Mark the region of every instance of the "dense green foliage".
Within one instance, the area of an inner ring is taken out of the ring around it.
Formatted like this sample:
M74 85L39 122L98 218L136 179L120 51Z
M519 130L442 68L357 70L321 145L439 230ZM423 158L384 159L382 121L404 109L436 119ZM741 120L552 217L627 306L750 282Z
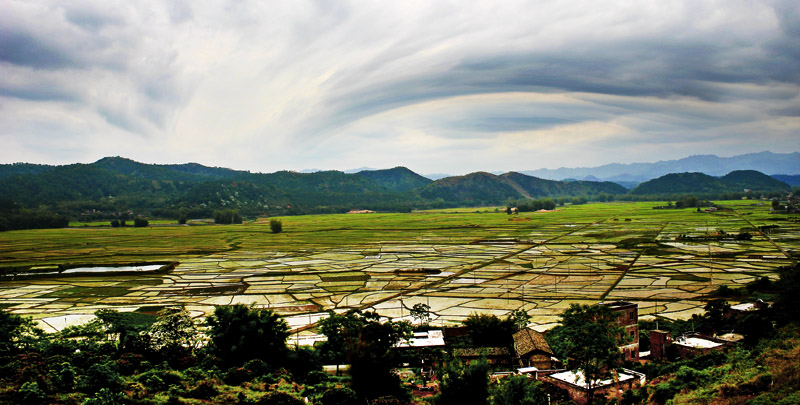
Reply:
M111 157L89 164L54 166L20 164L0 165L0 195L10 196L18 206L14 212L0 213L0 230L56 226L61 223L65 215L86 221L118 219L124 213L153 218L216 218L219 212L237 211L244 217L348 212L351 208L401 212L419 209L503 204L510 199L542 201L545 197L555 198L559 204L569 200L576 204L586 201L673 199L678 194L695 193L701 198L718 198L725 192L731 198L738 198L748 189L751 197L768 193L777 196L789 190L786 184L755 171L737 171L720 178L694 173L672 174L643 183L631 192L616 183L584 181L552 181L512 172L500 176L483 172L431 181L403 167L350 174L334 171L303 173L284 171L268 174L207 167L198 164L168 165L144 164L120 157Z
M69 220L66 216L56 214L45 209L25 209L20 207L12 201L4 198L0 198L0 231L16 230L21 229L33 229L62 228L68 225Z
M351 365L352 387L359 397L372 400L387 395L406 399L409 395L401 386L399 379L390 371L397 363L396 352L390 350L397 342L410 336L411 326L404 322L380 321L380 316L374 312L363 312L352 310L342 315L331 313L329 317L321 321L319 326L320 332L329 339L319 347L322 358L334 364L348 363Z
M214 313L207 320L211 352L219 357L226 364L230 366L238 366L251 359L258 359L275 366L284 366L288 356L288 351L285 342L289 334L289 328L285 321L270 310L262 309L254 309L240 304L238 305L216 307Z
M443 371L441 386L441 392L435 403L438 405L472 404L479 405L488 403L489 389L489 366L485 359L466 365L456 362L450 362Z

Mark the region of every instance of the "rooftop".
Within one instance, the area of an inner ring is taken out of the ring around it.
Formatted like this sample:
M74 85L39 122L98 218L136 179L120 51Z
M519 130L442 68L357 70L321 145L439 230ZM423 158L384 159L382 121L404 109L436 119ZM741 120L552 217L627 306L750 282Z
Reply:
M613 309L615 309L627 307L632 307L639 306L636 304L631 302L623 301L615 301L611 302L603 302L598 304L601 305L605 305L610 307Z
M529 328L525 328L517 332L513 335L514 347L517 353L517 355L522 356L526 355L534 351L538 350L551 355L553 354L553 352L541 333Z
M681 337L676 340L673 343L677 345L694 348L714 348L724 345L721 343L715 342L711 340L700 337Z
M566 371L552 374L548 377L588 390L589 388L581 371ZM619 382L622 382L637 378L643 383L645 378L643 374L632 371L623 368L623 372L619 372L617 376ZM595 388L609 385L614 383L615 379L605 379L603 380L595 381Z
M430 331L419 332L415 332L412 338L407 341L399 342L395 347L420 347L445 346L443 330L428 330Z

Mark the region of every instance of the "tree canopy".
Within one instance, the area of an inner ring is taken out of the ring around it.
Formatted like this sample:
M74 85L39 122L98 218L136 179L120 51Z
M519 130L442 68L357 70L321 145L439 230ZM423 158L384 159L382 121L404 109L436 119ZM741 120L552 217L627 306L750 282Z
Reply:
M561 324L553 329L547 336L548 342L558 357L564 360L568 369L580 371L588 383L590 397L597 382L610 376L612 371L618 368L622 360L622 354L618 348L624 341L624 331L615 321L615 314L610 307L603 305L586 305L572 304L561 316Z
M250 359L260 359L272 365L282 365L288 354L286 343L289 333L288 324L280 317L271 310L250 307L240 304L216 307L213 314L206 319L211 352L230 365L240 365Z

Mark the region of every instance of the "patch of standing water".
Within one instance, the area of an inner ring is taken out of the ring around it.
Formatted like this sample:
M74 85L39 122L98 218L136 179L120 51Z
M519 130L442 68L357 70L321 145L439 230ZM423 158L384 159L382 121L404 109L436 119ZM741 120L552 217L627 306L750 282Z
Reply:
M156 265L133 266L109 267L84 267L67 269L62 272L62 274L87 273L121 272L139 272L154 271L159 269L165 265L162 264L154 264Z

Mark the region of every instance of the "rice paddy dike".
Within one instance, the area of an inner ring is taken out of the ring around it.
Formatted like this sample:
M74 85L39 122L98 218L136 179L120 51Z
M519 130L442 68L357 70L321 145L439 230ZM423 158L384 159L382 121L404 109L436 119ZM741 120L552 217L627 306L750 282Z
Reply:
M79 227L60 229L0 232L0 265L4 272L128 264L169 263L167 271L60 274L51 272L40 277L0 278L0 308L36 319L46 331L89 320L97 309L146 312L165 306L183 306L196 318L212 313L214 306L240 303L269 308L284 316L296 333L294 339L314 338L313 325L330 310L339 312L354 308L377 311L385 317L411 319L408 312L417 302L430 305L434 325L458 323L475 311L503 316L516 309L525 309L539 330L552 326L571 303L593 303L606 300L625 300L638 303L640 316L684 319L701 312L711 293L724 284L735 288L765 276L777 280L776 268L791 264L800 252L800 223L796 216L770 214L768 201L728 201L719 203L731 209L705 214L692 209L653 210L659 203L612 203L559 207L556 211L508 215L493 208L440 210L402 214L353 214L282 217L284 232L272 234L267 220L238 225L158 226L143 228ZM748 231L752 240L736 240L735 235Z

